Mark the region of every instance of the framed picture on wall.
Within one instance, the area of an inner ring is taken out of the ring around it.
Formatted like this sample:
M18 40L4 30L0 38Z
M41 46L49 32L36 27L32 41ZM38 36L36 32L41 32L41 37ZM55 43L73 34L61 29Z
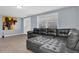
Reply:
M14 30L15 23L18 21L14 19L14 17L7 16L3 16L2 19L3 24L2 27L3 30Z

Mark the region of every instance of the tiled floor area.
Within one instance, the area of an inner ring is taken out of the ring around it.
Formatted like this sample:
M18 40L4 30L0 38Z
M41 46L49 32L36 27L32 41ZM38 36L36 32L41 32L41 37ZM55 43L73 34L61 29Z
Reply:
M14 36L3 38L5 39L1 38L0 39L0 53L31 53L31 51L27 50L26 47L26 39L27 39L26 35L16 35L18 36Z

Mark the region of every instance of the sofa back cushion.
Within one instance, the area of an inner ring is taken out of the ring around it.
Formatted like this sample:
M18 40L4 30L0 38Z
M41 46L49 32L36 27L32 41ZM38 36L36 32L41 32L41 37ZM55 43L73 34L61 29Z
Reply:
M56 35L56 30L58 29L49 29L48 27L47 31L47 35L57 36Z
M44 34L45 36L46 32L46 28L39 28L39 34L43 35Z
M39 28L34 28L33 30L34 34L39 34Z
M79 39L79 31L77 30L70 30L69 36L67 40L67 47L70 48L75 49L76 46Z
M66 37L68 37L68 32L69 34L70 29L57 29L57 36Z

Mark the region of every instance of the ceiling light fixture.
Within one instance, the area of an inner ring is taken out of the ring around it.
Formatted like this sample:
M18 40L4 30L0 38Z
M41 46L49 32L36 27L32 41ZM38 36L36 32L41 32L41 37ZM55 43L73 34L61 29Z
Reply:
M20 6L17 6L17 8L22 9L24 7Z

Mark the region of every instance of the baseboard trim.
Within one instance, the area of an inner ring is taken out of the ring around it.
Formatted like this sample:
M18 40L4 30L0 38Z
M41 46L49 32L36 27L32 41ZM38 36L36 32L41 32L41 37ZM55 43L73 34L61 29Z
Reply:
M4 37L7 37L19 35L26 35L28 34L20 33L18 34L14 34L8 35L4 35ZM3 37L1 36L0 36L1 39Z

